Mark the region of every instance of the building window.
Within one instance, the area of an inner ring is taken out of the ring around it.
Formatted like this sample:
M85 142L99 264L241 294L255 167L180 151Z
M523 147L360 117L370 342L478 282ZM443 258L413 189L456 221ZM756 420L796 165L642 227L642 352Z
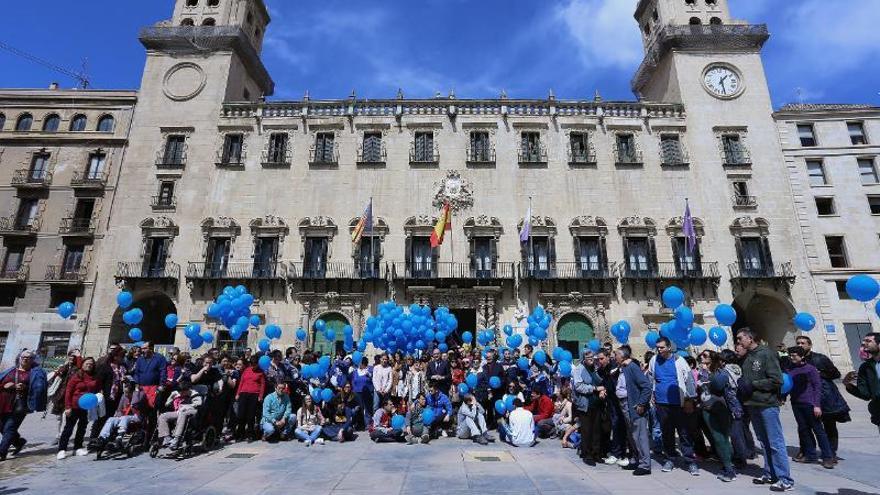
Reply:
M768 239L763 237L741 237L738 242L738 253L742 274L748 277L759 277L773 274L772 259Z
M718 17L712 17L710 20L710 25L721 25L723 24L722 20Z
M821 160L807 160L806 164L809 176L809 181L811 186L818 186L827 185L827 178L825 172L824 165Z
M337 162L335 150L335 134L331 132L320 132L316 134L312 160L312 163L321 164L332 164Z
M625 134L617 134L615 151L616 155L616 163L621 164L637 164L641 163L641 159L640 154L636 147L635 136L632 134L627 133Z
M39 211L39 199L35 198L21 198L15 221L14 229L18 231L33 230L37 228L37 219Z
M6 118L5 114L1 113L0 114L0 131L2 131L5 126Z
M97 127L97 132L103 132L108 133L113 132L115 123L113 116L105 115L99 119Z
M7 247L7 250L3 260L2 272L0 272L0 280L14 280L19 278L20 271L23 265L24 261L25 250L24 246L19 246L13 245Z
M814 128L812 124L798 124L797 127L798 135L802 147L813 147L817 146L817 141L815 135Z
M836 210L834 201L834 197L816 197L815 202L818 216L827 216L836 215Z
M41 332L38 348L41 353L45 353L42 366L51 369L51 366L47 365L47 360L49 363L56 362L60 365L66 357L70 343L70 332Z
M325 236L313 236L306 237L304 245L304 274L305 278L323 279L326 275L329 250L329 238Z
M640 278L649 277L657 272L656 252L655 252L653 239L646 237L626 237L624 240L624 257L626 265L626 272L629 278Z
M159 237L151 237L146 239L144 254L144 260L142 274L145 278L159 278L164 277L168 253L171 242L171 238Z
M680 136L676 134L669 134L667 135L662 135L660 139L660 146L661 160L663 165L668 165L672 166L679 165L686 165L688 162L683 146L680 140Z
M476 236L471 238L470 255L470 266L473 278L491 278L495 277L497 258L497 252L496 241L493 237L485 236Z
M734 207L749 208L756 207L757 205L756 197L750 194L750 190L747 181L734 181L732 184L734 195Z
M243 146L244 138L243 134L237 133L234 133L225 135L221 158L221 164L228 165L241 165L243 162Z
M0 359L2 359L5 352L6 347L9 333L7 332L0 332Z
M832 268L845 268L849 266L845 246L844 237L840 236L826 236L825 239Z
M231 239L227 237L213 237L209 239L208 246L206 253L206 275L211 278L221 278L225 276L227 271L229 259L231 254Z
M862 185L870 185L877 184L880 180L874 163L874 159L870 158L861 158L857 159Z
M752 162L742 138L739 134L726 134L721 136L722 149L724 162L724 165L748 165Z
M541 141L541 134L538 132L529 131L521 133L521 143L519 161L521 163L543 163L547 161L547 157L546 152L543 148Z
M186 0L186 6L192 8L192 7L196 7L198 4L198 0Z
M86 174L86 180L93 181L98 181L103 179L106 159L106 154L102 153L92 153L89 157L88 167Z
M162 181L159 188L159 192L155 203L157 207L166 208L170 208L174 206L174 195L175 181Z
M60 117L56 114L51 114L44 118L43 125L43 132L57 132L60 126Z
M848 131L851 141L852 145L863 145L867 144L867 141L865 133L864 126L862 122L848 122L847 125Z
M439 161L435 146L434 133L429 131L421 131L415 133L414 136L413 148L411 154L411 162L418 163L435 163Z
M215 26L216 24L216 20L213 18L207 18L203 20L202 25L203 26Z
M575 255L578 275L582 277L590 276L603 275L607 273L607 267L605 247L605 239L599 236L579 236L574 238L575 244Z
M32 182L39 182L44 180L47 176L49 166L50 154L46 152L38 152L33 155L28 173L28 180Z
M289 136L287 133L274 133L270 135L268 145L265 163L272 164L289 164L288 154Z
M33 123L33 118L31 114L25 113L19 117L17 121L15 130L19 132L23 132L30 131Z
M470 134L470 141L467 160L472 163L490 163L495 161L494 153L491 147L490 133L486 131L472 131Z
M71 245L66 248L62 261L62 263L58 280L76 280L80 275L84 252L84 245Z
M278 237L258 237L255 242L254 253L254 257L253 274L255 278L274 278L277 273L277 260L279 241Z
M219 5L220 1L221 0L208 0L206 4L210 7L216 7Z
M550 278L556 270L556 263L555 239L545 235L531 235L527 243L523 244L523 260L527 267L528 271L528 275L532 278Z
M701 19L697 17L691 17L689 21L689 24L692 25L701 25L702 23Z
M375 164L384 163L385 159L383 145L383 137L381 132L365 132L363 135L361 150L361 155L359 158L359 162L364 163L371 163Z
M839 300L852 300L846 288L846 280L835 280L834 283L836 289L837 295Z
M77 200L72 217L69 224L67 224L68 232L92 232L92 218L94 214L96 200L93 198L82 198Z
M584 164L595 163L595 156L591 149L589 132L572 132L569 136L569 164Z
M194 20L191 18L186 18L181 21L181 26L194 26Z
M186 136L182 135L167 135L164 150L162 157L162 161L161 165L170 166L175 166L184 165L186 158L185 152L186 148Z
M73 117L71 121L69 129L73 132L81 132L86 130L87 123L87 119L85 115L80 114Z
M871 213L875 215L880 214L880 196L874 195L869 195L868 200L869 206Z

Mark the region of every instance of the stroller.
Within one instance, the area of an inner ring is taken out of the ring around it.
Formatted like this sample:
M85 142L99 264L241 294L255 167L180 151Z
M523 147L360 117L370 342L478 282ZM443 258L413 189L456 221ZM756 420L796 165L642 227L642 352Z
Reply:
M149 455L153 457L184 459L216 448L219 444L219 432L216 426L217 422L215 418L216 413L213 408L215 400L207 394L208 388L202 385L196 385L192 388L205 398L204 402L196 407L196 414L184 419L185 423L183 428L183 432L179 439L176 448L166 447L162 445L158 436L154 436L150 444ZM161 455L163 450L168 450L167 454Z

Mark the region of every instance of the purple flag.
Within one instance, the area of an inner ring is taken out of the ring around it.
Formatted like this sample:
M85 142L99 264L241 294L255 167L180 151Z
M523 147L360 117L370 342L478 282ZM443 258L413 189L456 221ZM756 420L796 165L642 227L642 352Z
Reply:
M683 232L686 238L686 252L688 256L692 256L696 248L697 238L693 220L689 206L689 203L686 203L686 208L683 223Z
M530 205L522 227L520 234L520 239L521 243L525 243L529 241L531 229L532 218L532 214L531 205Z

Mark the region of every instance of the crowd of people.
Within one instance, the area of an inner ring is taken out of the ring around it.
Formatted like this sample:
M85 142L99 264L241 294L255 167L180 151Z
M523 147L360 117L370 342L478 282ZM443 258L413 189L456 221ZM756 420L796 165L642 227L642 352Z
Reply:
M834 382L842 375L827 356L814 352L809 336L797 336L796 345L780 353L761 344L753 331L739 328L734 349L700 351L696 357L676 352L668 338L661 337L654 348L639 359L630 346L607 343L600 350L582 349L576 367L568 366L529 345L513 350L457 346L442 353L437 347L420 357L383 354L353 362L353 356L340 351L334 358L295 348L231 355L216 347L199 356L173 349L168 357L156 353L150 343L128 349L115 344L98 360L72 351L63 365L47 374L31 351L21 352L13 369L0 373L0 460L19 453L27 442L17 430L28 413L39 411L57 418L57 459L65 459L72 438L72 453L82 455L135 425L154 425L151 441L171 449L179 448L187 419L210 406L211 420L226 442L280 441L299 440L305 447L356 440L361 433L376 443L428 444L438 438L452 437L485 445L497 441L525 449L553 438L564 448L575 449L584 463L614 465L637 476L651 475L655 460L664 473L680 468L697 477L713 461L719 464L718 480L732 482L751 460L763 455L763 474L751 480L779 492L794 486L789 461L815 463L832 470L838 462L838 423L850 422L849 407ZM863 365L842 379L849 394L869 402L872 423L880 424L880 334L871 333L862 340ZM799 453L790 459L782 429L781 406L788 399L798 426ZM83 403L90 393L101 399L98 405Z

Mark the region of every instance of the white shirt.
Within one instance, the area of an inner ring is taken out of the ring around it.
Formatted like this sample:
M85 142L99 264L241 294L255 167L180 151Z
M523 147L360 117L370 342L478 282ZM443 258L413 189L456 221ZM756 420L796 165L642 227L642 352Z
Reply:
M374 388L378 393L387 394L390 390L392 382L392 378L393 368L390 366L385 367L381 366L374 367L372 380L373 382Z
M513 444L519 446L531 446L534 442L534 418L531 412L520 407L516 409L509 414L509 422L512 440Z

